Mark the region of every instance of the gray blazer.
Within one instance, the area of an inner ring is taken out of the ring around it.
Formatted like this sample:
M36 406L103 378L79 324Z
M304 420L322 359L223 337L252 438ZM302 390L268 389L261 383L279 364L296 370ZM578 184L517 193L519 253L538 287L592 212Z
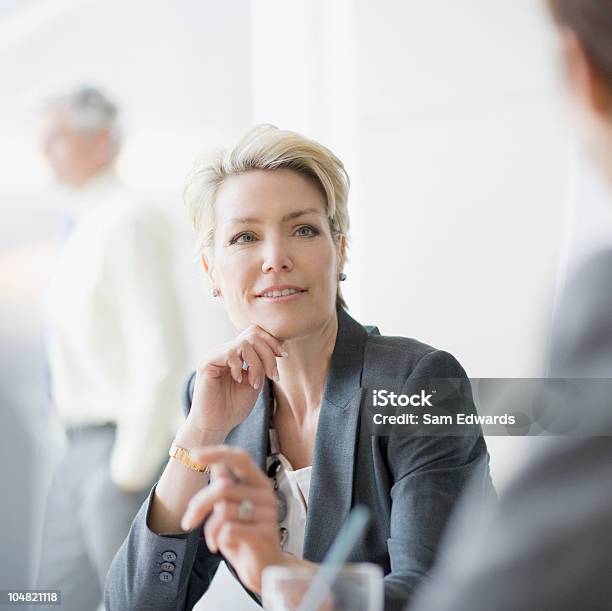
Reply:
M337 337L322 401L314 449L303 557L321 563L353 505L364 504L371 510L372 520L364 537L352 554L350 560L373 562L382 567L385 577L385 610L401 609L433 563L440 538L451 512L468 479L474 477L484 494L493 494L489 473L487 449L479 428L473 436L420 437L405 435L374 436L366 422L369 412L364 408L366 388L402 388L406 394L413 394L425 378L465 378L465 372L451 355L411 339L381 336L376 328L365 328L339 308ZM107 577L105 595L107 610L122 611L141 609L172 610L191 609L206 591L223 556L209 552L200 529L181 535L158 536L147 528L147 514L153 491L135 518L130 533L115 557ZM268 387L266 383L250 415L228 435L226 443L246 449L263 470L267 453ZM457 410L468 413L476 410L469 396ZM184 393L186 405L191 403L193 373ZM249 592L259 603L259 596Z

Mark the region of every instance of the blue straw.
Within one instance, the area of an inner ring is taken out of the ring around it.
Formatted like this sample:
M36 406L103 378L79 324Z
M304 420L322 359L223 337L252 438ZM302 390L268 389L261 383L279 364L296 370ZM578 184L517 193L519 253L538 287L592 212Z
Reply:
M297 611L317 611L333 586L352 550L365 530L370 518L370 512L365 506L361 505L353 508L319 569L316 573L306 593L299 606Z

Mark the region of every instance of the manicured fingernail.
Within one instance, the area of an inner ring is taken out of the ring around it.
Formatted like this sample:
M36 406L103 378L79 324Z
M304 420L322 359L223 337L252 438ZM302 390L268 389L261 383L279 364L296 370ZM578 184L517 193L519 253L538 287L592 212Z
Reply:
M187 514L182 518L181 522L181 526L183 530L189 530L191 525L191 518L189 514Z
M279 382L280 379L278 370L279 369L275 368L273 374L273 380L277 382Z
M242 383L242 377L241 373L238 377L237 382L237 383L241 384L239 383Z
M257 378L255 381L254 379L253 387L256 389L260 388L259 387L259 381Z

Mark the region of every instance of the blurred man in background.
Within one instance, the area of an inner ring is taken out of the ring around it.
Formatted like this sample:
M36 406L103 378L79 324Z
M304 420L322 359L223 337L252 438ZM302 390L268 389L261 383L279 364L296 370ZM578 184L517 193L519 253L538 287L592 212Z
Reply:
M164 463L180 414L177 406L180 386L187 368L188 351L173 270L173 231L164 213L139 202L118 179L114 166L121 144L117 106L102 92L93 88L83 88L54 100L47 108L44 153L59 183L68 190L67 239L52 278L48 299L46 339L51 403L66 432L66 447L51 484L44 522L38 587L62 590L62 608L81 611L96 610L102 599L102 587L109 564L128 531L130 523Z

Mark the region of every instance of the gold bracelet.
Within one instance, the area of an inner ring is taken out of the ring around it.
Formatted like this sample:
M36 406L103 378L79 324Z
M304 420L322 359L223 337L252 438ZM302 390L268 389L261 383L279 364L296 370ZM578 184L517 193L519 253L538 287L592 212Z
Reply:
M178 446L173 442L169 451L169 456L177 460L182 464L192 470L197 472L210 473L210 466L194 462L191 458L188 450L182 447Z

